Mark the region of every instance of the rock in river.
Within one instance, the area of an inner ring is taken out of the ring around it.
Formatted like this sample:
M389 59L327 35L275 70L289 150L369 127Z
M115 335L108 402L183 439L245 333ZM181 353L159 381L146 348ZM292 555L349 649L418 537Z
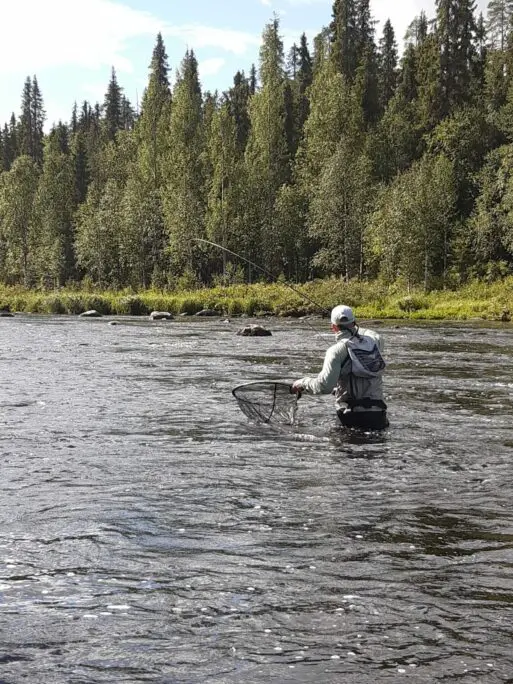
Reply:
M99 318L97 317L102 317L102 314L95 310L89 310L80 314L81 317L94 317Z
M153 311L149 316L151 320L171 320L175 317L169 312L165 311Z
M271 331L267 329L260 325L251 324L242 328L237 331L237 335L244 336L270 336L272 335Z

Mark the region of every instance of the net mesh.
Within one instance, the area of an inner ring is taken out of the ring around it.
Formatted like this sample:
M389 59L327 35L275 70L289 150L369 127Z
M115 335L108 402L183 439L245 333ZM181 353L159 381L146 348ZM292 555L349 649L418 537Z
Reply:
M291 385L283 382L272 382L268 381L244 384L232 390L233 395L237 401L239 407L248 418L256 422L286 424L294 424L297 408L297 395L291 392Z

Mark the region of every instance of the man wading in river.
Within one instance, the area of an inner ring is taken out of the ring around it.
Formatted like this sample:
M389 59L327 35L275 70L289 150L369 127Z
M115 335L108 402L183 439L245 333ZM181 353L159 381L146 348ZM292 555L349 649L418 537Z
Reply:
M314 378L306 377L298 380L291 386L294 393L330 394L334 389L338 417L344 426L372 430L380 430L388 427L387 407L383 400L382 375L385 365L381 352L383 348L380 336L372 330L358 328L351 308L341 304L331 311L331 329L336 335L336 342L327 350L321 372Z

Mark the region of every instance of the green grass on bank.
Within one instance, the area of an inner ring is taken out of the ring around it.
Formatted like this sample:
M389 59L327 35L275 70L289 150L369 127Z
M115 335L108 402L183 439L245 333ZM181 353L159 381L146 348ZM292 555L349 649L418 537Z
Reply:
M68 289L46 291L0 286L0 310L6 309L12 312L77 315L93 308L103 315L146 315L155 310L192 315L205 308L214 309L227 316L247 315L258 316L269 314L281 316L298 316L320 313L318 309L309 299L327 310L339 303L350 304L359 318L438 320L466 320L476 318L487 320L500 320L504 309L513 312L513 276L503 280L490 283L475 281L457 290L434 291L427 293L420 291L409 292L401 285L386 286L378 282L346 282L336 279L319 280L302 285L293 285L294 290L282 283L270 284L236 285L191 291L171 292L150 290L141 292L91 291Z

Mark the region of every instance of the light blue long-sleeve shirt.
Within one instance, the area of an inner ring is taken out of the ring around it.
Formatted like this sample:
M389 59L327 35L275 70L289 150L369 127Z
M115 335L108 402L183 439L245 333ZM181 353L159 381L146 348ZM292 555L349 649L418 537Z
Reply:
M326 350L322 371L315 377L305 377L299 380L305 392L313 394L330 394L335 388L336 403L338 408L343 408L347 399L361 399L366 398L383 401L383 387L381 374L371 378L360 377L350 373L351 363L347 346L347 342L353 335L350 331L344 330L336 334L336 342ZM371 330L359 328L358 335L369 337L375 340L381 353L383 352L383 343L379 334Z

